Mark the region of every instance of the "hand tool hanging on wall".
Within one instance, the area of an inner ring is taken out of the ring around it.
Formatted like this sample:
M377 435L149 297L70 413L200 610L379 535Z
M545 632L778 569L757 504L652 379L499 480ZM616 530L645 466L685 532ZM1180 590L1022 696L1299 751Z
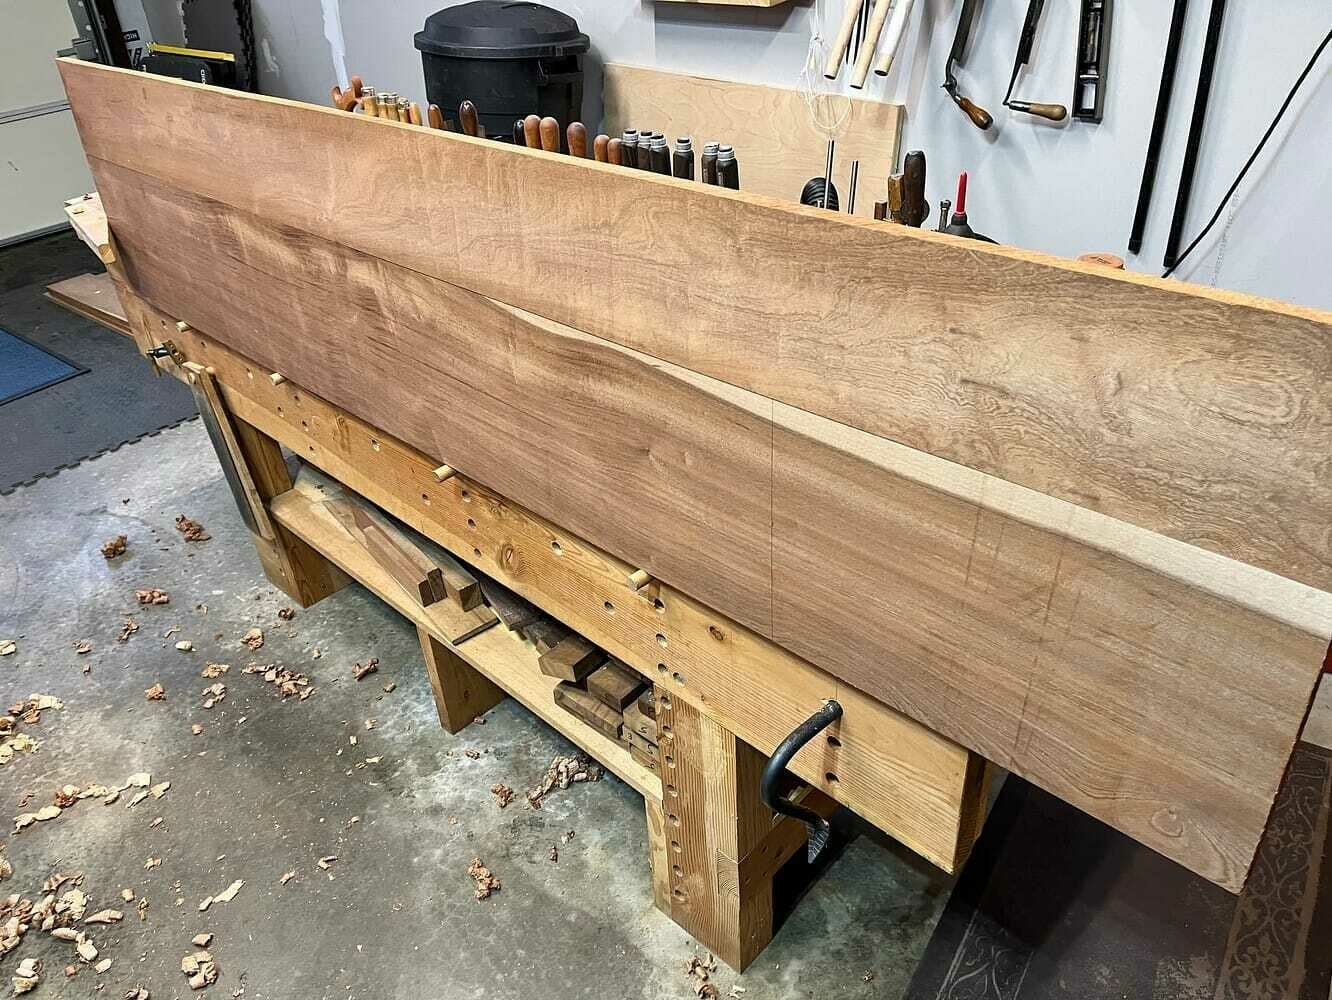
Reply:
M706 142L700 161L701 182L709 185L718 185L717 164L719 142Z
M363 84L361 77L355 75L351 77L348 89L344 91L340 86L334 85L330 91L333 106L343 111L354 111L362 98Z
M483 137L480 130L478 112L473 102L469 100L464 100L460 103L458 111L460 131L466 135L474 137Z
M925 198L926 180L926 155L921 149L908 152L904 160L902 176L902 198L901 221L908 226L920 227L929 215L929 205Z
M969 225L966 209L967 186L968 176L966 172L962 172L959 177L956 206L949 223L942 231L951 235L992 243L997 243L993 239L975 232Z
M862 10L869 0L847 0L842 20L829 53L824 70L824 76L831 80L837 77L844 58L847 54L849 44L856 29Z
M898 0L880 46L880 55L874 67L874 73L878 76L887 76L890 72L897 53L901 45L905 32L906 24L911 12L914 0Z
M672 175L678 179L695 180L695 172L694 155L691 136L680 136L676 140L671 159L672 169Z
M856 63L850 83L853 88L858 89L863 88L874 60L874 54L893 0L876 0L869 26Z
M548 152L560 153L560 129L558 121L554 118L548 116L540 119L539 129L541 148Z
M945 79L943 87L958 106L977 127L983 130L989 129L993 122L992 116L965 96L958 94L957 81L953 72L955 64L961 63L964 58L971 28L980 7L980 0L964 0L952 47L945 66Z
M1138 200L1128 244L1128 252L1136 254L1141 250L1142 240L1155 182L1157 168L1172 96L1180 46L1189 0L1174 0L1174 7L1165 50L1161 79L1151 133L1148 145Z
M598 134L594 140L593 147L594 159L598 162L608 162L609 137L604 134Z
M736 190L740 189L738 162L733 147L727 144L719 144L717 159L717 172L719 185L729 189Z
M1103 117L1109 44L1112 0L1082 0L1079 27L1077 57L1072 113L1075 119L1099 124Z
M1007 92L1002 104L1011 110L1031 114L1055 122L1063 121L1067 116L1067 108L1061 104L1030 102L1022 100L1013 100L1012 95L1016 81L1023 67L1027 65L1030 59L1045 0L1029 0L1026 16L1023 25Z
M848 66L853 67L858 60L863 43L868 29L871 12L871 5L870 0L866 0L860 6L851 48L848 50L846 62Z
M583 159L587 158L587 131L582 122L573 122L566 128L566 139L568 155Z
M1182 169L1173 216L1165 251L1164 266L1170 270L1176 263L1194 177L1218 51L1226 0L1212 0L1190 129L1185 149Z

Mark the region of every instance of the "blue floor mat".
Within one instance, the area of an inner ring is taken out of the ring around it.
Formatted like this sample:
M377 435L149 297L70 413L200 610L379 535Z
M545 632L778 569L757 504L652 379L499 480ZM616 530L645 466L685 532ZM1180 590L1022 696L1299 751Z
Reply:
M0 329L0 405L30 394L73 377L86 373L88 369L76 365L44 349L13 333Z

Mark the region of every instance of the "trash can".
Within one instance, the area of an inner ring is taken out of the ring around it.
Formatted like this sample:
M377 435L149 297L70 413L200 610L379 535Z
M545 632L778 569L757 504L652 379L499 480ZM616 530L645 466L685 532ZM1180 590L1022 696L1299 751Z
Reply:
M572 17L537 3L508 0L478 0L440 10L426 18L424 28L414 36L414 45L421 52L427 97L457 127L457 109L462 100L470 100L476 105L481 126L490 137L511 138L513 121L533 113L558 119L563 127L581 117L584 75L583 58L591 43Z

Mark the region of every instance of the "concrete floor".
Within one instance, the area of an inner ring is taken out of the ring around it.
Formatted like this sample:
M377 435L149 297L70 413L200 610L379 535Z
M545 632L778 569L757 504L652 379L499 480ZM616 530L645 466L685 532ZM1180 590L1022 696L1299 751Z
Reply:
M132 807L89 800L7 839L14 874L0 889L33 897L51 871L83 871L91 911L121 904L128 918L92 934L113 967L100 978L86 965L68 982L62 972L73 947L34 931L0 963L5 983L23 957L41 957L47 966L39 997L110 996L142 983L156 999L190 995L178 966L196 933L212 931L220 978L209 994L253 998L685 998L693 995L681 968L697 944L652 906L641 799L615 778L553 794L538 812L517 803L500 811L487 789L502 781L521 793L537 783L553 755L572 751L564 740L510 700L455 738L439 728L413 628L356 585L282 623L276 612L290 602L266 583L200 424L193 421L0 497L0 639L17 639L18 653L0 659L0 695L5 705L34 691L59 696L65 708L42 716L39 749L0 768L0 820L47 803L60 784L118 784L136 770L172 784L165 797ZM900 996L945 902L951 881L871 831L854 830L846 845L802 897L770 946L743 977L720 967L714 978L723 996L740 985L745 1000ZM280 700L271 686L239 670L249 662L275 662L309 674L318 692L306 701ZM209 711L201 708L202 667L210 661L229 663L226 700ZM473 856L482 857L504 884L494 898L477 903L466 870ZM187 545L172 527L179 512L203 522L213 540ZM169 606L138 608L133 591L150 586L170 592ZM199 913L199 901L244 878L236 899ZM119 532L129 535L129 553L108 563L99 545ZM127 886L151 903L144 923L118 895ZM237 641L253 625L265 630L264 649L252 654ZM352 663L377 655L380 672L357 684ZM125 644L115 638L127 615L142 626ZM548 848L571 828L576 834L551 863ZM143 690L164 684L167 700L148 702ZM338 855L327 873L315 865L326 855ZM194 642L193 653L173 648L180 638Z

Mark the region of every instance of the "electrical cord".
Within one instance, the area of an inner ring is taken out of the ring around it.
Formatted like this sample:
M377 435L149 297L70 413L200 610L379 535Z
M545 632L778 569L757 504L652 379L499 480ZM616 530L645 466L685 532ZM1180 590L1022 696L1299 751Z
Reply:
M1290 105L1322 54L1332 40L1332 31L1329 31L1292 87L1263 136L1219 203L1214 214L1200 233L1179 255L1174 264L1162 274L1162 278L1170 277L1174 272L1209 233L1219 219L1227 204L1271 137Z

